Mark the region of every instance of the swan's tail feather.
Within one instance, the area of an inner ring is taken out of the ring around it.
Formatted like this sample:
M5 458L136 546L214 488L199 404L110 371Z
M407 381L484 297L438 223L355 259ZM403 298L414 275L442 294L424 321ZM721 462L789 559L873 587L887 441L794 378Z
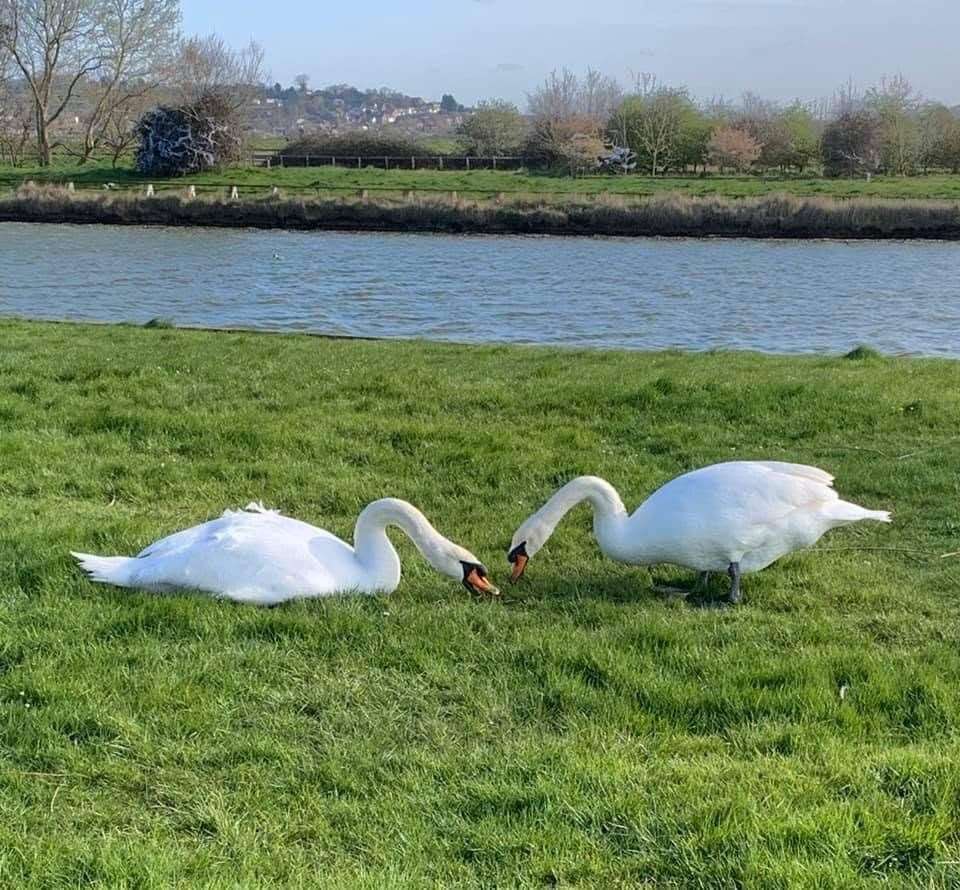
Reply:
M852 503L840 500L829 505L829 513L832 518L839 523L847 523L868 520L888 523L892 521L890 512L878 510L869 510Z
M104 557L86 554L71 552L72 556L77 559L80 566L88 575L92 581L124 587L132 585L132 571L137 559L126 557Z

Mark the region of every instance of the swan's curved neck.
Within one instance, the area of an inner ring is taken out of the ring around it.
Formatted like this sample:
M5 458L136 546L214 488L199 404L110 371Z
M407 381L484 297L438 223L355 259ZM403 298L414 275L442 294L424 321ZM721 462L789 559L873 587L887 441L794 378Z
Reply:
M537 548L546 542L564 516L577 505L585 501L591 505L594 517L594 532L601 549L609 555L615 554L618 549L624 523L627 518L627 513L621 498L612 485L599 477L585 476L574 479L565 485L552 496L541 509L527 520L523 527L529 529L529 535L537 539Z
M386 533L387 526L396 526L410 538L421 553L431 564L435 564L442 550L450 542L438 533L422 513L410 504L399 499L387 498L370 503L359 515L354 532L354 547L357 560L379 580L392 581L393 586L400 582L400 559Z

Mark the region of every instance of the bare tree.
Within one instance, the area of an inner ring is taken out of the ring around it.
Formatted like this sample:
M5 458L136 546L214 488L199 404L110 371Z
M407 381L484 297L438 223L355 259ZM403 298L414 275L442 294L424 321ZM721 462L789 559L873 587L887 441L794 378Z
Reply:
M179 35L178 31L180 18L179 0L100 0L101 60L96 79L89 84L92 99L89 112L85 116L81 161L88 160L109 129L114 146L122 128L126 126L131 134L136 119L142 111L143 100L151 94L169 74Z
M176 64L177 72L175 83L181 101L186 104L196 103L204 97L215 95L227 102L238 113L252 98L265 76L263 49L253 41L239 51L234 50L218 35L212 34L206 37L194 37L182 42Z
M0 49L0 162L7 162L15 166L22 162L33 128L32 108L26 89L26 85L16 76L17 69L10 54Z
M597 121L591 117L583 115L571 115L561 118L539 117L535 119L523 153L531 164L565 169L572 175L577 175L585 170L598 167L601 158L606 152Z
M239 159L242 148L245 111L261 85L263 77L263 50L253 42L240 51L233 50L217 34L202 38L193 38L182 43L177 61L177 78L172 82L180 101L174 106L158 108L143 115L137 126L138 137L137 166L141 172L165 175L178 175L219 167Z
M577 76L564 67L560 72L553 70L542 84L527 96L529 113L536 119L559 120L572 117L577 114L581 90Z
M309 86L310 78L308 74L303 73L297 75L294 79L294 84L301 93L306 93Z
M50 165L52 151L51 128L60 119L82 81L100 70L104 63L100 47L105 38L98 0L0 0L0 48L9 53L26 81L33 100L35 130L39 160L42 165Z
M121 157L131 151L138 142L138 123L154 103L154 95L151 91L138 96L129 96L123 103L115 105L110 114L106 117L98 135L98 146L101 150L105 149L109 153L113 167L116 167Z
M586 74L580 83L577 95L577 113L597 120L601 125L605 124L622 102L624 95L623 89L617 80L589 67Z

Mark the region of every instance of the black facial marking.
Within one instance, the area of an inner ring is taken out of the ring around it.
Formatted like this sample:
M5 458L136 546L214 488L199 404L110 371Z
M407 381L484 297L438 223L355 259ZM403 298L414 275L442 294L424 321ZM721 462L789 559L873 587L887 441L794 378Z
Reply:
M470 574L475 570L481 579L487 579L487 570L481 563L473 563L462 561L463 573L462 583L469 591L473 592L474 590L468 579Z
M516 562L519 556L528 556L526 549L527 542L525 541L509 551L507 558L508 558L508 562L512 564Z

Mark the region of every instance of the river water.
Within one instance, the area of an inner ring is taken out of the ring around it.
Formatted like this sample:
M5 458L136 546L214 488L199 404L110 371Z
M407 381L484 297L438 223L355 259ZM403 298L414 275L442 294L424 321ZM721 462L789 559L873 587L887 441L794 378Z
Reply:
M868 242L520 237L372 234L1 223L0 228L0 315L53 319L144 322L158 316L184 326L234 327L372 337L418 337L466 342L543 343L593 347L754 349L779 353L842 352L864 343L884 352L960 356L960 244L944 242Z

